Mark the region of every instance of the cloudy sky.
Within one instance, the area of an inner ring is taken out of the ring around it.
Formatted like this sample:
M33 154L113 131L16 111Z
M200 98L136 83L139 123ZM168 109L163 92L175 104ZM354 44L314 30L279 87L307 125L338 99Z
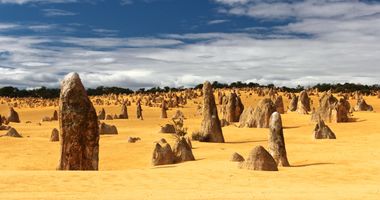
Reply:
M41 86L58 87L60 81L65 74L74 71L78 71L87 87L106 86L116 86L134 88L158 86L192 86L206 80L224 82L238 81L291 86L303 85L307 86L322 82L336 83L341 82L350 82L368 84L378 84L380 77L380 1L330 0L279 1L275 0L0 0L0 86L10 85L24 88Z

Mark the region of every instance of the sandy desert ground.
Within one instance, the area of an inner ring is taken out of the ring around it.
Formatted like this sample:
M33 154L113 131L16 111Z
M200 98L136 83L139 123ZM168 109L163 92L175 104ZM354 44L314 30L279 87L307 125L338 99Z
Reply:
M310 115L302 115L295 113L289 113L282 115L287 152L291 167L280 167L278 172L249 171L237 168L237 163L229 161L231 154L236 151L246 157L251 149L259 144L267 147L269 129L239 128L232 126L222 127L226 143L222 144L193 142L193 151L196 161L158 167L151 167L151 160L154 142L164 137L169 141L173 140L172 135L159 133L160 125L167 123L169 119L160 119L160 108L143 107L145 120L136 120L136 109L134 105L128 107L130 119L105 121L118 127L119 135L100 137L100 170L92 172L70 171L55 171L59 157L59 142L49 142L51 130L58 127L58 122L42 122L41 126L37 125L43 116L51 116L56 107L40 108L16 108L22 122L20 124L10 123L25 137L21 138L0 137L0 199L93 199L261 199L346 199L380 199L380 112L354 112L356 122L333 124L328 124L337 136L337 140L314 140L312 134L315 124L310 121ZM200 127L201 117L196 115L196 105L190 102L182 110L187 118L184 125L189 128L189 134ZM259 98L243 94L242 99L245 107L256 104ZM365 97L367 103L373 106L375 111L380 111L380 100L375 97ZM120 113L120 106L104 106L107 113ZM134 143L127 143L128 136L140 137L141 141ZM8 106L3 104L0 108L0 115L8 115ZM173 115L176 109L168 110L169 117ZM285 107L290 103L286 99ZM30 120L32 124L25 124ZM96 106L97 110L103 108ZM316 103L316 97L312 97ZM1 135L7 131L1 131Z

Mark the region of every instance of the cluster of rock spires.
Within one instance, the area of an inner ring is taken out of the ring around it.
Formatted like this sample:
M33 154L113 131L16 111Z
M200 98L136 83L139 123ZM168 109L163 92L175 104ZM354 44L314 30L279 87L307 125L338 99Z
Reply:
M221 106L222 119L229 123L235 122L239 122L240 116L242 113L244 109L244 106L240 98L236 93L237 92L231 92L227 97L224 95L222 95L222 108Z
M269 128L268 151L262 146L258 146L251 150L247 159L245 160L240 154L234 153L231 160L239 162L239 168L252 170L271 171L278 171L278 166L288 167L290 165L288 161L287 156L283 131L281 116L278 112L274 112L270 118Z
M348 122L349 120L349 115L350 105L348 101L344 98L342 98L338 101L331 93L332 92L323 93L319 100L319 106L318 110L314 111L312 114L312 121L317 122L319 121L319 119L329 122L334 122L338 123L343 122Z
M168 144L166 140L162 138L160 141L156 142L152 157L152 165L155 166L161 165L165 165L195 160L192 150L191 144L189 144L185 137L178 137L173 146L173 148Z
M255 128L268 128L269 126L269 121L270 117L273 113L277 111L277 109L275 105L272 101L271 99L267 98L260 100L255 109L251 106L244 110L240 118L239 122L239 126L240 128L244 127Z
M218 112L212 87L209 82L205 82L202 90L203 100L200 108L202 116L201 128L196 134L198 140L202 142L216 142L221 143L225 142L222 130L222 125L239 122L238 127L261 128L269 128L268 150L261 146L254 147L246 159L238 153L233 154L231 160L239 163L240 168L259 170L277 171L279 166L285 167L290 166L287 156L282 124L281 115L285 113L285 108L282 96L278 95L276 91L271 89L267 91L261 90L256 91L259 96L269 95L269 98L262 99L254 109L251 105L245 109L238 92L233 91L227 95L219 92L217 102L220 106L221 121L219 119ZM98 170L99 157L99 134L118 134L116 126L107 124L98 120L129 119L127 106L132 104L127 100L122 102L116 97L117 105L121 105L121 115L107 115L103 108L97 116L94 106L88 97L77 73L71 73L62 81L61 92L59 100L59 112L55 111L52 117L44 117L41 121L52 121L59 120L60 130L54 128L51 133L50 141L54 142L61 141L61 150L59 170ZM362 96L356 94L357 103L355 107L351 108L348 97L344 96L338 100L329 92L324 92L319 99L319 109L312 111L312 120L317 123L313 133L314 139L336 139L335 134L324 122L349 122L350 110L359 111L372 111L373 107L367 104ZM186 137L178 137L173 148L163 139L156 143L152 157L152 165L161 165L177 163L191 160L195 160L190 139ZM175 93L160 99L158 94L131 100L136 103L137 109L136 114L137 118L143 120L142 105L162 107L160 118L168 118L167 112L169 108L178 107L187 103L187 99L198 97L196 93L189 92L186 96L177 96ZM301 114L309 114L311 110L311 101L309 97L312 93L305 90L300 93L299 97L291 92L283 95L291 100L287 111L296 111ZM23 137L13 127L2 125L10 122L20 123L19 114L11 107L8 117L0 117L0 130L9 130L4 136L17 137ZM161 127L161 133L176 133L176 127L170 123ZM172 119L185 119L184 114L178 109ZM138 137L128 137L128 143L134 143L142 139ZM110 105L99 100L97 103L104 105ZM380 91L377 96L380 98Z
M364 99L365 98L360 97L357 101L357 103L355 107L354 106L354 111L373 111L373 107L370 105L368 105Z

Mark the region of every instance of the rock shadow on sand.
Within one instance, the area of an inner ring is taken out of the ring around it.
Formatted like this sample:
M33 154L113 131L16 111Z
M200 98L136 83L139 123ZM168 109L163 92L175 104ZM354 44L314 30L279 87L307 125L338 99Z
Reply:
M268 140L250 140L248 141L236 141L224 142L227 144L242 144L249 143L260 142L264 142Z
M310 166L325 165L331 165L336 163L321 162L319 163L314 163L304 164L300 164L296 165L298 164L294 165L294 164L289 167L306 167Z

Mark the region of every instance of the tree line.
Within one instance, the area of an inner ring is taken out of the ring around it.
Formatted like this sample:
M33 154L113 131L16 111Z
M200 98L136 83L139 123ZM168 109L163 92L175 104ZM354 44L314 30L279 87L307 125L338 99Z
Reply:
M54 88L48 88L44 87L33 89L19 89L14 87L9 86L0 88L0 97L23 97L46 98L46 99L53 98L58 98L60 93L60 89ZM87 89L88 96L95 96L113 94L126 94L141 93L145 94L147 93L168 92L170 91L175 92L184 90L186 88L182 87L175 88L173 87L153 87L148 89L144 88L141 88L135 91L128 88L114 87L107 87L99 86L101 87ZM309 88L317 89L321 92L331 90L334 92L352 92L359 91L364 94L369 94L374 91L380 91L380 85L366 85L350 83L339 84L334 84L322 83ZM245 83L240 81L229 83L231 84L224 83L220 83L215 80L212 84L213 88L258 88L256 87L274 88L279 89L283 91L290 92L299 92L305 89L303 86L292 87L276 87L272 84L265 85L261 85L257 83L251 83L253 82ZM201 89L204 84L199 84L194 87L194 89Z

